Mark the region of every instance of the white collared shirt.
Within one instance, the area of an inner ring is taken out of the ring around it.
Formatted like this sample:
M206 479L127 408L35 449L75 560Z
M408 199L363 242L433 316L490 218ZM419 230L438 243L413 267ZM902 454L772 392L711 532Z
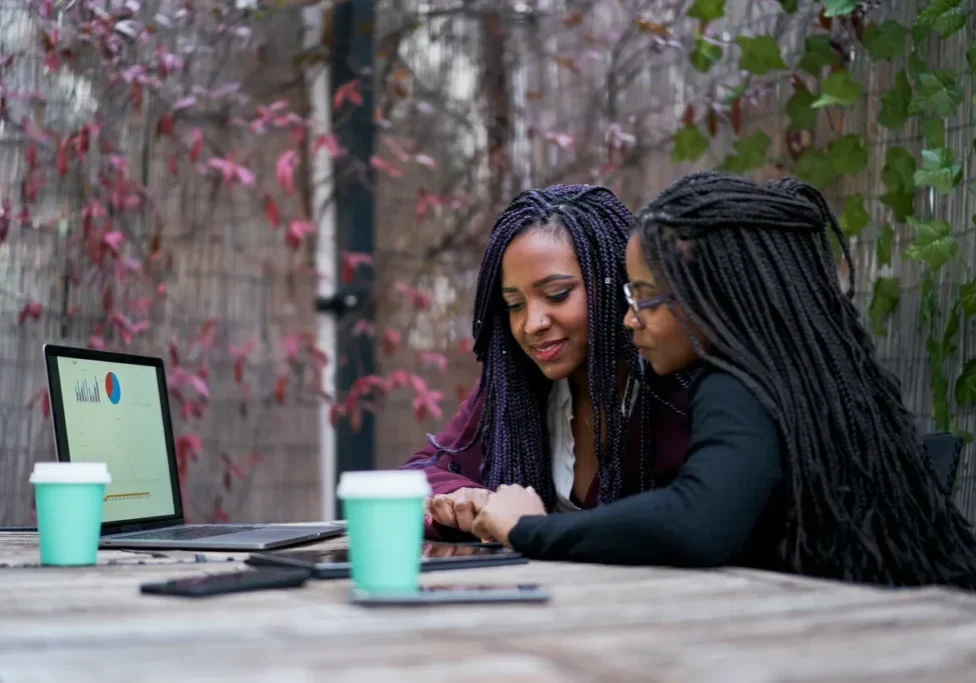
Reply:
M556 512L578 511L580 508L571 501L575 475L575 441L572 429L573 411L572 395L568 379L564 378L554 382L547 402L547 424L550 443L553 481L556 495L554 506ZM634 390L629 407L621 406L621 413L625 418L629 416L636 402L638 391Z

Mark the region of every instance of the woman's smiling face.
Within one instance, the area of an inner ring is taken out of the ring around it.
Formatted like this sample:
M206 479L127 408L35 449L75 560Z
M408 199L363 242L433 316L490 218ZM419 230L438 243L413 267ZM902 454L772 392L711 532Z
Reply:
M558 381L585 366L589 345L587 294L578 259L569 236L550 225L529 229L513 239L503 255L501 267L501 293L508 309L510 329L514 338L522 349L536 364L547 378Z

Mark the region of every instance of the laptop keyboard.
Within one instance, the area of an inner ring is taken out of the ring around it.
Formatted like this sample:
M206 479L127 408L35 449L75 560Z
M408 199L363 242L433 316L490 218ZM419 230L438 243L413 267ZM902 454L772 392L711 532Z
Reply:
M230 528L211 526L202 526L200 527L182 527L170 528L130 535L126 535L125 539L152 540L186 540L207 538L253 530L259 528L255 526L246 526Z

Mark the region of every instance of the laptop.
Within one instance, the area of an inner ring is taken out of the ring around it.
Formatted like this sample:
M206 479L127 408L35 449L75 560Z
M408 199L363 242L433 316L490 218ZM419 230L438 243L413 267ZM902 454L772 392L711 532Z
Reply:
M46 344L44 353L58 461L105 462L112 479L105 492L100 548L204 550L268 550L343 535L343 524L300 525L268 524L185 524L163 359Z

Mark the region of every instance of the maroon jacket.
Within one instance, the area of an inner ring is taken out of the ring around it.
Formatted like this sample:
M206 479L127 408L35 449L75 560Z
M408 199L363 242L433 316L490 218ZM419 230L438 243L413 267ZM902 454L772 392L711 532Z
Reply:
M447 453L431 444L413 454L400 469L422 469L426 474L434 494L447 494L462 488L485 488L481 482L480 471L484 445L479 440L466 450L456 454ZM663 486L670 482L684 462L688 437L687 419L659 402L653 402L656 407L651 417L655 452L651 470L658 485ZM477 384L449 422L434 439L443 446L453 449L470 442L477 429L485 397L477 395ZM640 492L640 410L635 409L631 414L626 428L622 467L623 497ZM687 414L687 395L671 378L662 378L658 393ZM430 539L460 540L468 535L427 520L424 536ZM595 478L583 504L585 510L598 505L599 481Z

